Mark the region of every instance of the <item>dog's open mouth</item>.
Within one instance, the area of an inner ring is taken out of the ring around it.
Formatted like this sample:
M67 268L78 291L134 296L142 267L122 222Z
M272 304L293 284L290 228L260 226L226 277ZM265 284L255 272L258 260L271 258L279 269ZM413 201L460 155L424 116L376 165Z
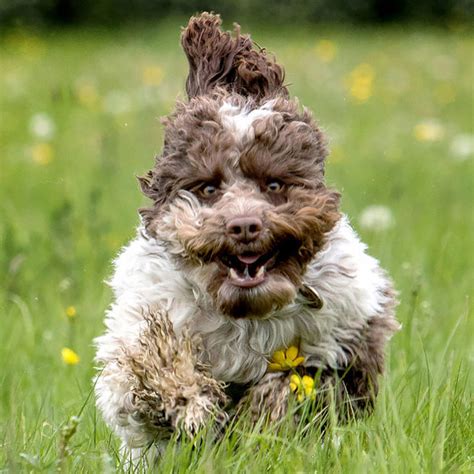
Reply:
M276 260L276 252L270 252L265 254L251 253L244 253L240 255L224 255L220 257L220 261L227 272L227 277L234 286L245 288L252 288L260 284L265 281L267 275L267 271L271 269Z

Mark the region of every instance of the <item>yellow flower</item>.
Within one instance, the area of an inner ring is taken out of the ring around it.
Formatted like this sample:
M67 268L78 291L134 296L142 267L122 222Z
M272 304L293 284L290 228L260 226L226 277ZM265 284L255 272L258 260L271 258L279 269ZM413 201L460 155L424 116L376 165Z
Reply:
M73 306L68 306L65 312L67 317L73 319L71 318L75 318L77 314L76 308Z
M426 120L419 123L414 127L413 132L414 135L417 140L423 142L429 142L438 141L442 139L444 135L444 128L440 123L435 120Z
M158 86L162 82L163 76L163 71L160 67L156 66L147 66L143 68L142 75L143 83L148 86Z
M272 372L281 371L285 371L290 370L298 366L304 362L305 358L298 355L298 348L294 346L291 346L285 350L277 351L273 354L271 361L268 366L268 370Z
M319 58L322 61L326 63L330 63L336 55L337 51L337 47L333 41L329 40L320 40L315 48L316 53Z
M90 109L94 109L98 105L99 101L99 95L94 83L86 80L78 80L75 85L75 93L78 100L80 104Z
M299 402L303 401L305 398L309 398L314 401L316 394L315 381L311 376L305 375L302 377L294 373L290 378L290 390L295 393Z
M320 40L315 47L315 51L318 57L324 62L328 63L332 61L336 55L337 51L337 46L333 41L327 40Z
M66 347L61 350L61 354L63 362L68 365L76 365L80 362L80 358L77 353L72 350L72 349Z
M373 68L370 64L364 63L357 66L349 75L346 81L347 86L353 99L360 103L366 102L372 95L373 84L375 77L375 72Z
M33 161L38 164L44 166L49 164L53 160L54 152L53 148L50 144L46 143L39 143L32 148L31 153Z

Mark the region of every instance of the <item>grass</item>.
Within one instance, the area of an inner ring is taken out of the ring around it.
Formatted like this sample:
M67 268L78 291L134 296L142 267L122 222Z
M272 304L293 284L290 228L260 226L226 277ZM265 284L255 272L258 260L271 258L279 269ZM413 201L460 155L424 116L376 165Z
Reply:
M313 428L302 437L284 422L279 430L264 429L261 433L239 424L220 444L204 440L197 450L188 442L170 444L162 460L162 472L471 472L474 468L472 386L472 342L473 228L472 34L468 31L448 31L424 28L356 29L347 27L273 30L254 26L254 39L276 53L287 70L292 92L315 113L331 139L332 152L328 161L327 180L343 191L343 208L374 254L390 272L400 293L399 317L404 329L392 339L388 368L375 413L370 419L345 426L331 426L324 442ZM29 32L12 30L0 39L0 240L0 298L2 343L0 347L0 469L4 472L40 471L107 472L123 469L118 456L118 443L96 413L90 393L94 371L92 339L103 331L102 317L112 295L103 282L111 272L110 260L134 234L138 207L144 203L133 176L147 170L160 150L162 135L158 117L171 112L176 95L181 95L187 66L178 45L178 22L115 31L95 30ZM365 207L376 204L388 207L396 225L382 232L362 227L358 219ZM60 356L63 347L71 347L81 358L77 365L65 365ZM70 305L78 312L73 319L65 315ZM81 414L77 427L71 417Z

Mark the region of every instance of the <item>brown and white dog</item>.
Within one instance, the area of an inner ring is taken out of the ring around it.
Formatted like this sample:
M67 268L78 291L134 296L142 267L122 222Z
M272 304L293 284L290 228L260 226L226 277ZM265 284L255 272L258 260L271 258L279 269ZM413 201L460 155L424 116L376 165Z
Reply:
M377 392L377 376L383 371L384 345L399 326L394 317L395 298L391 282L376 260L365 253L366 249L338 208L339 194L324 184L324 164L327 153L324 135L307 110L301 111L296 101L289 98L282 68L236 29L234 36L220 29L220 16L204 13L191 19L181 38L190 68L186 86L189 101L177 103L176 111L165 120L164 148L153 169L140 180L143 193L154 201L152 207L140 210L141 224L136 238L117 257L111 284L116 298L106 315L106 333L97 339L97 360L101 367L96 383L97 403L106 421L130 448L138 448L166 439L175 429L193 433L212 419L222 424L229 418L229 405L247 406L253 418L281 419L287 411L292 375L319 377L312 393L321 399L329 389L354 412L367 412ZM298 349L298 363L268 371L272 354L292 346Z

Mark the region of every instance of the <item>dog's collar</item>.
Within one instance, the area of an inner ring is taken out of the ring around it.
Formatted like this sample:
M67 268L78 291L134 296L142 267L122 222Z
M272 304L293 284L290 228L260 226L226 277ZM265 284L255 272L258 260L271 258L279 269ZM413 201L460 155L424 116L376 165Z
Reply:
M321 309L323 306L323 301L318 292L313 288L307 284L303 283L299 290L300 294L304 297L308 306L315 309Z

